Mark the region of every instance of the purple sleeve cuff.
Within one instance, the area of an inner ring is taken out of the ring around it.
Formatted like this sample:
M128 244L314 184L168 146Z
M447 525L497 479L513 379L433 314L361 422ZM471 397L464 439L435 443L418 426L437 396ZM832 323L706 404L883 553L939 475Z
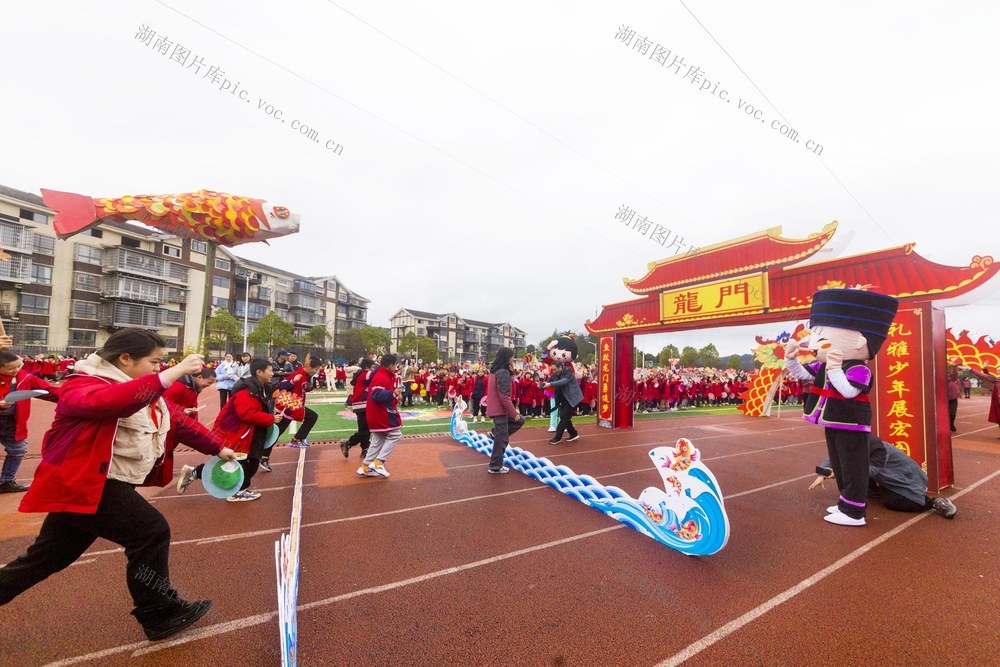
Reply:
M848 381L859 388L866 388L871 381L872 377L871 370L865 365L858 365L850 367L845 373L845 376Z

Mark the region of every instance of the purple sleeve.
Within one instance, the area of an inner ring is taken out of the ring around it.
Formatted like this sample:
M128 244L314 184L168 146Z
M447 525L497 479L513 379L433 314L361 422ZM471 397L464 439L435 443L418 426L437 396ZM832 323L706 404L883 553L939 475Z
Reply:
M851 385L862 390L866 390L869 386L872 379L872 375L870 369L865 365L856 365L848 369L845 373L846 378Z

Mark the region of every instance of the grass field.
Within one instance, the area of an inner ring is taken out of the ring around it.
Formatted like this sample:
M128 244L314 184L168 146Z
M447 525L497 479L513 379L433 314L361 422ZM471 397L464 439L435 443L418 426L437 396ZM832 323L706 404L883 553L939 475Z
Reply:
M346 392L323 392L315 391L309 393L307 405L319 415L319 420L309 436L311 440L341 439L349 436L356 431L356 420L351 417L340 414L349 411L345 404ZM403 425L403 434L418 434L443 433L449 430L450 413L430 418L427 413L442 411L436 406L416 405L404 410ZM675 418L683 416L736 414L737 410L736 406L722 406L720 407L704 407L665 413L659 412L645 414L639 413L635 415L635 420ZM537 426L547 424L549 418L528 419L528 426ZM493 422L488 422L473 425L473 430L482 430L489 427ZM782 410L799 411L802 406L782 406ZM283 443L291 439L290 434L286 432L279 441ZM419 417L407 416L407 412L421 413ZM590 420L593 416L576 418Z

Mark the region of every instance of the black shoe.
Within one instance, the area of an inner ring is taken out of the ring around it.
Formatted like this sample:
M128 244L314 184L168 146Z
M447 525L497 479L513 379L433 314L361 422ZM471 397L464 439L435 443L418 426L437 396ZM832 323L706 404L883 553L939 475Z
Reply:
M266 472L272 472L272 469L269 463L269 460L265 459L261 459L259 464L260 468Z
M0 483L0 493L22 493L27 491L30 487L19 484L15 481L11 480L12 481Z
M149 625L142 625L148 640L155 641L164 639L181 631L194 623L206 614L212 606L212 602L208 600L201 600L183 604L164 620L158 623Z
M953 427L951 427L951 431L953 432L957 432L957 428Z
M547 442L552 445L560 444L560 439L553 438Z
M491 474L498 475L502 474L506 474L510 472L510 468L506 466L503 466L499 469L488 468L488 473Z
M575 435L571 436L573 437L568 438L567 442L572 442L577 440L581 437L580 436L579 434Z
M348 440L342 440L340 443L340 448L345 459L349 457L349 452L350 446L347 444Z
M367 456L368 452L368 448L366 447L361 450L361 458L364 460Z

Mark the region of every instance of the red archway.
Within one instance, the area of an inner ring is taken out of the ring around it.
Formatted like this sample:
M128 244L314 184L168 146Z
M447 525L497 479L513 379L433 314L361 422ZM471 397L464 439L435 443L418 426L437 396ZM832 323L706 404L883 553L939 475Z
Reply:
M649 264L646 274L636 280L624 279L627 289L643 297L604 306L598 318L585 324L589 332L600 337L598 424L610 428L630 428L633 424L632 397L634 335L689 330L693 328L735 326L808 319L812 294L820 288L866 286L899 299L901 305L888 339L872 365L876 381L871 393L875 432L908 453L927 471L932 492L954 483L945 384L945 306L969 302L1000 269L990 256L974 256L967 267L951 267L930 262L913 251L914 244L825 261L793 266L815 254L830 241L838 226L834 221L805 239L785 239L778 227Z

